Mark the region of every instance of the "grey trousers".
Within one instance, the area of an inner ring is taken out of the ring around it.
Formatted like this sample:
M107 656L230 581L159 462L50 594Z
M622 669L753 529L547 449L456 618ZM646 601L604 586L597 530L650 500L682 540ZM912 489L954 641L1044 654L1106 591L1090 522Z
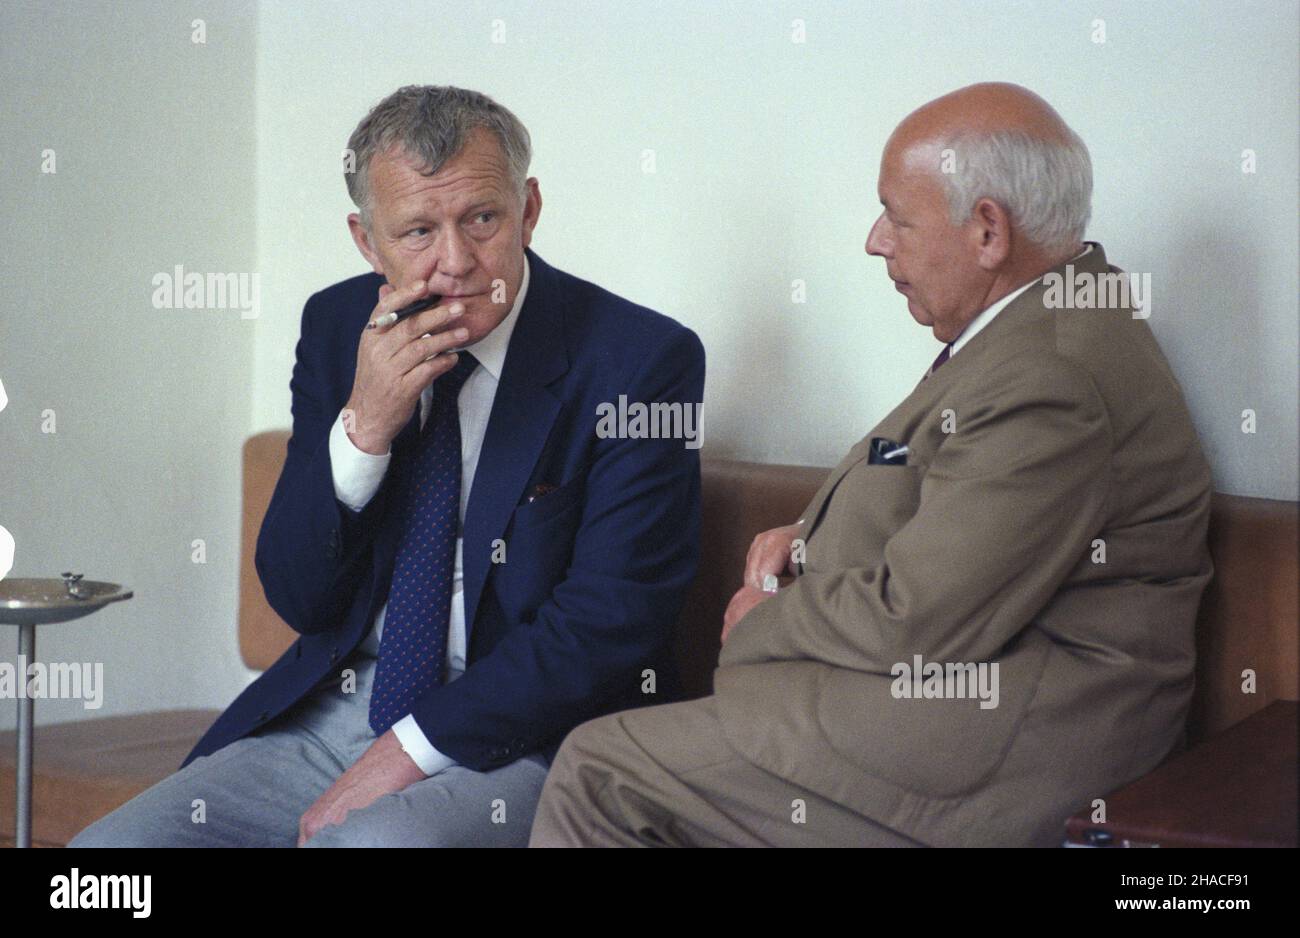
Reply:
M921 843L753 765L730 746L719 723L714 697L635 709L598 718L576 727L566 738L555 759L536 813L530 846L684 846L921 847Z
M342 667L355 670L355 691L347 694L334 676L266 727L186 766L79 833L68 847L125 846L226 846L295 847L301 815L376 741L367 721L375 658L357 652ZM305 844L310 847L344 846L424 847L447 846L525 846L547 771L545 758L535 754L485 773L456 765L348 814L341 825L324 827Z

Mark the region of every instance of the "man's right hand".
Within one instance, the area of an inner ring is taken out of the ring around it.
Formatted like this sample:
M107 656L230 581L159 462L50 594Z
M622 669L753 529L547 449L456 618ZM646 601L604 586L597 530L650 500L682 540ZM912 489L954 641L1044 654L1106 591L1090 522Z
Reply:
M755 537L748 551L744 579L745 585L762 591L764 577L768 575L782 576L796 574L791 561L792 543L798 536L800 525L796 523L762 532Z
M444 353L467 338L468 330L456 327L457 318L464 312L461 303L454 303L425 310L391 326L363 330L358 347L355 380L345 411L344 427L352 443L364 452L380 456L388 453L392 441L409 420L425 387L456 364L457 355ZM371 321L411 304L427 294L427 285L424 280L399 289L385 283L379 290L380 299L371 316Z

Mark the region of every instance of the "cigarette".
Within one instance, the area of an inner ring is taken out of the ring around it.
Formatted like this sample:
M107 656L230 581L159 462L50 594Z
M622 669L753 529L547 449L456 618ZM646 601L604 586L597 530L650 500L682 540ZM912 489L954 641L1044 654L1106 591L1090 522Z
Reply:
M436 306L441 300L441 295L433 294L398 310L386 314L367 323L366 329L372 329L393 324L417 313Z

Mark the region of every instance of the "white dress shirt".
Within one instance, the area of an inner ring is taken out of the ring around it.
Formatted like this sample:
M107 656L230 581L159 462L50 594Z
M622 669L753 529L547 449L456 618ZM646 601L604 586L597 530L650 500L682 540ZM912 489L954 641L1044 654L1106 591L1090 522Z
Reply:
M484 338L466 348L480 363L463 385L458 400L462 456L459 516L461 528L506 352L529 284L529 266L526 256L521 286L508 316ZM376 493L387 471L392 452L377 456L359 450L346 434L341 411L330 432L329 449L335 494L339 501L354 511L360 511ZM457 678L465 671L467 650L463 582L463 538L457 535L446 659L448 682ZM456 762L434 748L410 713L392 725L402 748L427 776L451 766ZM387 603L376 614L372 628L357 650L372 657L378 656ZM420 429L427 421L432 399L432 384L420 394Z
M980 331L992 321L1003 309L1028 288L1043 278L1039 277L1026 283L1000 299L979 314L966 328L958 338L953 341L949 354L950 359L955 354ZM1082 252L1071 259L1071 264L1088 254L1092 249L1092 244L1086 244Z

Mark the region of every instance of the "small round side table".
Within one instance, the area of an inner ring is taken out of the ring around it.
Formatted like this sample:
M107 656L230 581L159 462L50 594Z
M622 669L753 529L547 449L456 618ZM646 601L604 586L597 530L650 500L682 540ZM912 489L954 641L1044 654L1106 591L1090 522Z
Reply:
M132 598L133 592L117 584L84 580L80 574L64 573L62 579L46 578L11 578L0 580L0 625L18 625L18 695L16 846L22 848L31 846L34 700L27 692L27 665L35 661L35 627L39 625L69 621L86 616L111 603Z

